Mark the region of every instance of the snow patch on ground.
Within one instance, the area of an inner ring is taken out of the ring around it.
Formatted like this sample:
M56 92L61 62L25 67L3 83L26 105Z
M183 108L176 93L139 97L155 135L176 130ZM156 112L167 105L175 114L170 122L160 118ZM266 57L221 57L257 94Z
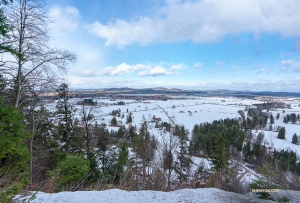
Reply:
M206 202L218 203L233 202L231 203L262 202L273 202L259 199L253 194L248 194L244 195L230 192L223 191L215 188L204 188L202 189L186 189L178 190L170 192L152 191L126 191L118 189L113 189L102 191L88 191L66 192L55 193L51 194L47 193L39 192L36 194L36 198L31 203L97 203L101 202L110 203L208 203ZM295 200L296 196L300 198L300 194L295 191L288 191L290 198ZM16 200L20 203L24 198Z

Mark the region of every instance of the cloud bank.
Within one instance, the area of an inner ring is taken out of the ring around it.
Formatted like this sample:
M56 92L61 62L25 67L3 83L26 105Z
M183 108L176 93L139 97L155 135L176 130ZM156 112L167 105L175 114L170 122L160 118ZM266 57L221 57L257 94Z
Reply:
M300 2L292 0L271 0L273 1L259 0L244 1L238 0L198 0L192 1L168 0L165 5L161 8L153 18L142 16L131 20L117 19L111 21L105 24L97 21L88 26L89 31L95 35L104 39L106 46L114 45L120 47L136 44L144 46L153 43L158 43L179 42L191 40L195 43L212 43L220 41L227 35L237 35L243 33L253 33L258 39L262 33L269 33L271 34L278 33L283 37L296 37L300 36Z

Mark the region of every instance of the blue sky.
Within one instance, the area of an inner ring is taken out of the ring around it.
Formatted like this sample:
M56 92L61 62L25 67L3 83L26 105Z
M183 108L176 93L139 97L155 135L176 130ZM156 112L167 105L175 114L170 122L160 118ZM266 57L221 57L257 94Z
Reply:
M77 63L69 68L66 78L73 88L92 88L125 87L139 88L150 87L162 87L200 90L219 89L266 91L289 91L300 92L300 1L290 0L250 0L121 0L48 0L48 14L54 22L50 25L52 46L69 49L77 54L78 59Z

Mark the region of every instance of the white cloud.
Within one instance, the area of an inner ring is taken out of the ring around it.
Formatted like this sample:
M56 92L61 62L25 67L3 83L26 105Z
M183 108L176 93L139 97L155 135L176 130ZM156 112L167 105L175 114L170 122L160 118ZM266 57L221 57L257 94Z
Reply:
M293 72L300 72L300 63L298 62L296 62L292 60L283 60L281 63L282 66L288 68L293 68Z
M203 67L203 63L197 62L195 64L194 63L192 67L196 69L199 69Z
M155 66L155 67L148 70L142 71L138 73L138 76L144 77L147 76L169 76L174 74L175 73L170 70L167 70L167 69L161 66Z
M170 68L163 67L162 65L146 65L142 64L130 65L126 63L121 63L123 64L120 64L115 67L110 66L99 69L100 68L90 68L82 70L83 69L76 69L71 72L71 75L75 76L90 77L98 77L111 76L115 76L137 72L138 72L137 75L141 77L150 76L170 76L178 73L178 72L181 68L185 66L185 64L179 64L171 65Z
M81 17L79 12L77 9L77 8L69 6L62 8L64 7L57 6L55 6L49 9L48 15L51 19L53 21L50 25L50 27L52 31L57 33L67 31L72 31L72 32L76 31L78 27L77 20Z
M218 61L214 64L220 66L222 66L226 64L223 62Z
M165 6L158 10L155 18L141 17L131 20L117 19L106 24L95 22L88 27L90 31L101 38L105 39L105 46L114 45L121 47L128 45L135 44L145 45L157 42L174 42L191 40L195 43L208 43L220 41L227 35L234 35L242 33L252 33L258 38L263 33L278 33L284 37L296 37L300 36L300 5L298 1L290 0L280 1L282 0L274 0L270 1L260 0L243 1L239 0L195 0L191 1L167 0Z
M170 71L176 71L182 69L183 66L186 66L183 64L176 64L178 65L173 65L170 67Z
M150 67L141 64L133 65L129 65L125 63L123 63L115 67L107 67L101 70L100 73L101 76L114 76L124 74L128 74L134 72L138 70L145 69L149 69Z
M109 23L108 25L104 25L97 21L94 23L88 26L89 31L94 34L102 38L106 39L105 45L117 45L119 48L136 43L141 45L145 45L154 42L157 38L155 29L158 29L157 24L149 18L145 17L140 17L138 20L129 22L125 21L121 19L117 19L114 23Z

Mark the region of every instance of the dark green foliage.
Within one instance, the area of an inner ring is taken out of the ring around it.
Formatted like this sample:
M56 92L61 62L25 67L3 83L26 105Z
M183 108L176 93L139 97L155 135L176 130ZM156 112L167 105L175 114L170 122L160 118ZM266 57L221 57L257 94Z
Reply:
M274 124L274 118L272 114L270 116L270 124Z
M264 157L266 153L266 148L263 144L264 137L264 133L263 132L259 132L256 138L256 139L253 144L253 148L250 154L252 154L252 156L250 160L252 159L255 160L255 163L260 164L262 164L264 159Z
M293 144L297 144L298 145L299 144L298 139L298 137L296 133L295 132L292 138L292 142Z
M261 128L263 128L265 127L267 123L268 117L267 113L263 112L262 111L260 108L250 108L247 115L248 117L243 124L243 127L246 129L250 128L253 129L258 126Z
M125 127L120 127L118 130L117 136L118 134L118 139L122 138L124 136L125 132Z
M277 113L276 117L277 121L280 117L280 113Z
M281 139L285 139L285 135L286 131L285 132L285 127L281 127L278 133L278 134L277 138Z
M113 117L111 121L111 125L114 126L118 125L117 124L117 120L116 117Z
M70 101L73 97L69 90L68 84L62 83L57 90L58 95L57 110L56 114L59 116L59 126L57 130L56 135L57 139L62 143L62 148L68 155L71 151L73 152L78 151L78 147L80 150L80 146L77 144L81 145L78 139L80 139L80 135L79 128L76 128L74 121L75 121L74 116L76 112L76 110L74 106Z
M298 121L300 120L299 118L299 114L297 115L294 113L290 113L292 114L286 114L286 116L284 118L283 122L285 123L292 122L290 123L294 124Z
M113 110L111 114L111 115L120 117L120 109L118 110Z
M180 139L179 151L175 153L177 153L177 160L175 161L174 170L180 183L187 181L188 177L190 174L190 172L193 162L189 154L188 153L188 147L186 142L184 139Z
M245 161L249 162L250 161L252 160L253 156L251 148L251 141L247 141L243 148L243 154Z
M117 102L117 105L125 105L125 102L124 101L121 101Z
M89 175L87 179L87 181L91 182L95 182L99 179L101 174L99 169L96 155L94 152L89 152L88 155L88 159L90 164L90 168Z
M8 35L8 34L13 28L9 23L8 25L7 19L5 16L4 12L2 7L0 10L0 36L6 38L10 37ZM6 43L0 43L0 48L1 52L9 52L9 53L18 57L22 58L22 55L12 48L11 45L10 45ZM1 0L0 3L0 5L5 5L9 3L7 2L12 2L12 0Z
M121 179L123 175L125 165L127 164L128 160L128 152L125 146L122 146L121 149L113 148L107 148L104 155L100 153L100 160L101 164L100 171L100 177L105 183L110 184L112 183L117 184Z
M229 159L229 143L226 137L226 135L224 131L218 135L216 140L216 144L213 151L213 157L212 161L216 170L219 171L223 171L227 168Z
M53 171L49 171L49 174L58 176L58 183L62 185L64 185L68 184L69 186L69 190L71 190L71 184L84 178L88 173L90 169L90 165L89 160L85 160L82 156L74 155L67 155L65 159L58 164L57 168Z
M17 108L10 107L3 104L0 97L0 181L1 185L0 196L0 202L10 202L14 196L18 194L20 188L28 181L29 175L29 168L28 163L31 157L31 154L28 149L24 142L28 138L33 136L25 131L25 127L23 123L24 117Z
M119 153L115 167L114 172L114 177L113 182L117 184L121 179L124 172L124 168L127 164L128 160L128 152L127 148L123 145L119 151Z
M15 183L13 184L7 188L4 188L6 189L2 191L1 189L0 194L0 202L3 203L11 203L13 199L17 194L18 196L19 190L25 185L21 183Z
M20 113L18 109L16 108L9 107L3 104L0 99L0 130L1 134L0 139L0 177L5 174L9 170L10 175L16 176L20 174L28 172L28 162L30 159L31 155L27 147L24 143L25 139L33 136L25 131L25 127L23 123L24 116Z
M136 128L134 126L130 126L128 129L128 131L127 135L128 135L127 139L132 140L136 135L137 137Z
M190 145L191 153L196 154L202 154L210 156L212 155L213 149L216 144L216 139L218 135L224 131L229 145L235 147L237 151L241 151L242 149L245 133L241 128L240 124L239 124L238 120L232 119L222 119L218 121L216 120L211 123L203 123L199 125L195 125L192 134L192 140Z
M134 137L133 142L133 149L135 150L137 158L140 160L142 167L143 181L145 184L146 178L146 167L150 166L154 158L156 146L156 141L154 137L150 137L150 134L148 130L148 126L144 116L143 117L142 124L140 129L140 133L136 136Z
M278 151L274 150L273 153L273 158L275 163L276 161L278 169L282 171L290 171L298 175L300 175L300 162L297 156L296 152L292 151L288 151L282 150Z
M130 112L127 116L126 122L128 123L132 123L132 114Z

